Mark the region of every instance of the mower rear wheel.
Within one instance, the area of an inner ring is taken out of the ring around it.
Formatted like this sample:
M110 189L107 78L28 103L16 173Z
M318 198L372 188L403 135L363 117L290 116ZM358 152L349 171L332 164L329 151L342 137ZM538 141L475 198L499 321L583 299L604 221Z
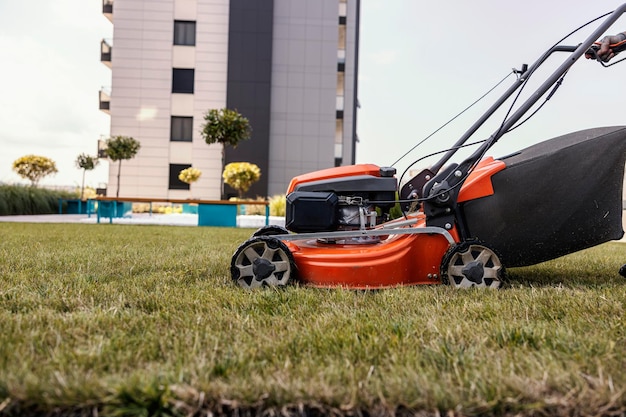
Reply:
M469 288L473 287L498 289L503 284L505 277L505 269L501 262L497 253L482 242L475 240L471 240L462 242L451 247L444 256L441 265L441 271L442 282L451 285L456 288Z
M246 241L236 250L231 260L231 276L234 282L246 289L252 289L264 286L286 286L295 275L295 263L292 254L283 242L270 236L257 236Z

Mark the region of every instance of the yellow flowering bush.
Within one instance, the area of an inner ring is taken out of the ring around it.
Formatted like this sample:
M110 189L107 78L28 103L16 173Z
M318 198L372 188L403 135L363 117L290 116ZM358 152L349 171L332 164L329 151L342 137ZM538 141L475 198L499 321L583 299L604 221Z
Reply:
M51 174L58 173L55 162L51 159L43 156L33 155L26 155L14 161L12 166L14 171L22 178L30 180L32 186L36 186L41 179Z
M200 177L202 173L199 169L191 167L181 170L178 177L181 181L185 183L190 184L198 180Z
M269 198L270 212L270 216L275 216L284 217L286 214L286 197L283 193L283 195L276 195Z
M257 165L247 162L234 162L226 165L223 172L223 176L224 182L239 192L239 198L243 198L243 194L248 191L252 184L260 179L261 171Z

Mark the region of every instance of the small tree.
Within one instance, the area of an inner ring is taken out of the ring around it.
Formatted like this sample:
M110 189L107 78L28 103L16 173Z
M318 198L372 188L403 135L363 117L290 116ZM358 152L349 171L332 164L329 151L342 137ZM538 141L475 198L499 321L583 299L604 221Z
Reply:
M125 136L115 136L106 140L106 155L112 162L119 161L117 177L117 184L116 197L120 197L119 196L121 169L121 164L122 160L127 160L131 159L136 155L140 148L140 142L131 137Z
M52 159L42 156L33 155L31 154L19 158L13 162L13 170L21 177L31 181L31 186L35 187L41 179L47 176L58 172L55 163Z
M241 141L249 139L252 131L249 120L235 110L225 108L221 109L212 109L206 112L204 116L205 123L201 126L201 135L207 144L211 144L218 143L222 145L222 164L221 168L224 169L225 159L225 150L226 146L231 146L235 149ZM223 183L220 188L223 193Z
M233 162L226 165L222 176L225 183L238 191L239 198L243 198L243 194L248 191L252 184L260 179L261 171L257 165L246 162Z
M179 180L187 184L191 184L199 179L202 173L199 169L191 167L181 170L178 176Z
M99 159L95 156L91 156L84 153L77 156L75 163L78 168L83 170L83 172L80 197L82 201L84 198L84 193L85 175L87 170L93 170L99 163Z

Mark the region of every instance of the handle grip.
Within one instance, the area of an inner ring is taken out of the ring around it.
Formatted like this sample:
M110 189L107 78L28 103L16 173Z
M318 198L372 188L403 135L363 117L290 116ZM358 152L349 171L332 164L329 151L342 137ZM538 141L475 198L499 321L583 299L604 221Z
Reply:
M626 40L613 44L608 45L610 49L615 55L622 51L626 50ZM591 57L598 58L598 51L600 50L601 42L595 42L589 49L585 54Z

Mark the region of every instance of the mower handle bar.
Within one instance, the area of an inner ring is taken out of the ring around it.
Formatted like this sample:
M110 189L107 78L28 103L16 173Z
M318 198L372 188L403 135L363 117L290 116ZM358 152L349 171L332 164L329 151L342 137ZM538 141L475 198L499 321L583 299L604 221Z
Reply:
M465 177L478 160L511 128L527 113L530 109L570 68L580 57L584 55L605 32L626 12L626 2L612 12L585 41L575 46L556 45L549 50L533 64L520 74L516 81L470 128L430 170L436 174L465 143L504 103L513 93L521 87L535 70L544 63L549 56L556 52L570 52L571 54L535 92L512 114L506 118L498 130L493 134L470 156L458 167Z

